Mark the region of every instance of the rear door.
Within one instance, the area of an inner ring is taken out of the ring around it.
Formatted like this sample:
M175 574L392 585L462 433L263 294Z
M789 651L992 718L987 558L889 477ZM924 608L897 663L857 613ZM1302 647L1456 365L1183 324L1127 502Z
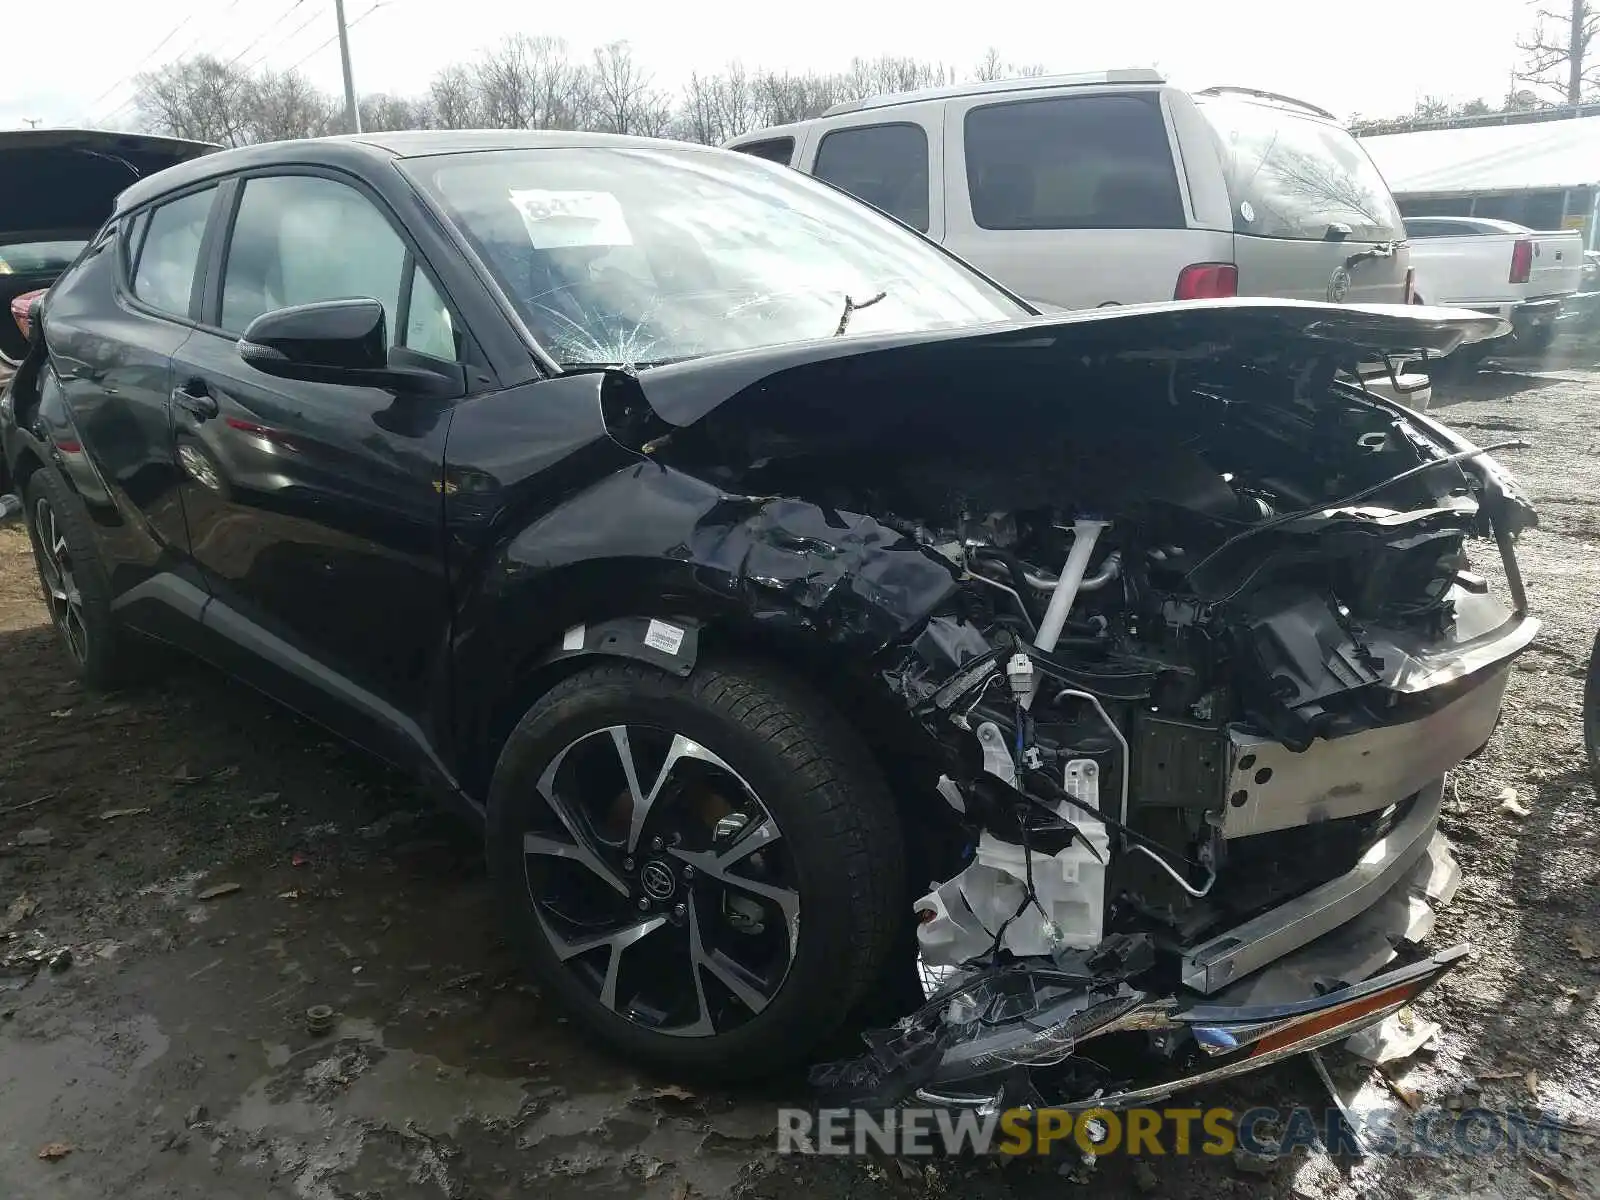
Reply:
M944 190L936 185L943 172L942 105L936 102L904 105L849 114L816 123L799 151L802 170L843 190L938 241L944 236Z
M944 149L949 192L944 245L1028 300L1069 308L1171 300L1186 265L1232 260L1231 235L1199 230L1161 89L1075 88L1015 97L1011 94L965 97L947 102Z
M173 408L176 452L187 468L184 493L192 553L214 594L205 616L236 673L368 749L402 765L421 766L422 727L439 658L445 653L449 611L442 542L442 462L450 404L404 401L382 389L279 379L245 364L236 344L254 318L271 309L331 299L369 296L385 305L391 345L447 361L458 360L461 326L399 224L377 197L344 175L310 169L258 174L231 183L224 204L233 215L211 261L201 324L175 357Z
M71 268L52 291L46 324L51 367L42 379L40 409L47 419L56 407L51 394L55 387L72 427L53 431L62 466L90 510L101 556L108 570L118 616L152 633L189 642L206 593L188 560L187 528L181 503L182 473L174 456L169 415L173 355L191 335L199 264L219 189L208 183L120 219L114 236L103 239Z
M1281 105L1228 98L1198 98L1199 106L1215 134L1230 194L1240 294L1339 302L1401 303L1410 258L1401 217L1384 179L1357 140L1334 123Z

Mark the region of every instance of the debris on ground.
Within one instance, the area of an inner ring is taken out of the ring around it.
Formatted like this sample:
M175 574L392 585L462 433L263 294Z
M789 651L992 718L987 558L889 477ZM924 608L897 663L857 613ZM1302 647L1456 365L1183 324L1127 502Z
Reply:
M26 893L22 893L13 900L0 920L0 932L10 931L33 916L38 910L38 901Z
M333 1027L335 1016L334 1010L331 1006L323 1004L309 1006L305 1014L305 1024L308 1032L314 1036L325 1034Z
M651 1089L647 1098L654 1100L668 1099L682 1101L691 1101L697 1098L695 1094L679 1085L669 1084Z
M1133 1181L1141 1193L1152 1194L1160 1188L1160 1178L1152 1166L1146 1160L1140 1159L1135 1161L1132 1173Z
M53 842L54 836L51 830L41 827L35 827L22 830L15 837L16 844L23 847L40 847L49 845Z
M51 1161L57 1161L68 1156L74 1148L66 1143L58 1142L51 1142L42 1147L38 1152L37 1157L42 1160Z
M1245 1173L1263 1175L1272 1173L1277 1167L1280 1155L1273 1153L1264 1154L1251 1151L1242 1146L1238 1146L1233 1150L1232 1161L1235 1169Z
M99 821L107 822L129 817L144 815L151 811L149 807L134 807L136 808L113 809L99 814Z
M1344 1046L1357 1056L1374 1063L1387 1063L1411 1057L1436 1037L1442 1028L1438 1023L1420 1018L1408 1005L1376 1024L1346 1039Z
M196 899L206 901L229 895L240 891L242 885L234 882L226 882L209 887L196 894Z
M1532 811L1519 801L1518 793L1515 788L1507 787L1501 791L1498 798L1500 810L1518 818L1527 818Z
M1600 949L1586 930L1579 926L1571 926L1568 936L1570 945L1579 959L1587 962L1600 958Z

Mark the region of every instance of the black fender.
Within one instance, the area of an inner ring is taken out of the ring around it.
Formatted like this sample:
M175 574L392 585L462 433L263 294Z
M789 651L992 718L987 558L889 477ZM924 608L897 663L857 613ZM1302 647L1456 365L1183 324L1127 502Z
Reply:
M666 618L636 615L573 625L563 632L561 643L539 659L538 669L541 673L561 664L572 664L574 660L629 659L642 662L681 677L691 674L698 660L702 621L693 617Z

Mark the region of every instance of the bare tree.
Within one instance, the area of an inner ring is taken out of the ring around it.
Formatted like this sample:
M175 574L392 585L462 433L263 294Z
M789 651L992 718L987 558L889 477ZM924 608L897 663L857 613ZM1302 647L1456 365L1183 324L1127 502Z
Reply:
M562 39L518 34L485 52L470 69L480 120L489 127L570 129L578 127L589 106L586 91L586 74L571 61L566 44Z
M844 98L860 98L860 95L846 95L845 85L840 76L811 74L764 74L756 79L756 120L762 126L784 124L814 118Z
M434 127L433 116L428 97L410 98L379 93L360 97L358 103L363 131L379 131L425 129Z
M652 77L635 59L628 41L615 41L595 49L588 79L592 107L591 122L599 130L622 134L642 134L647 126L651 135L659 134L671 125L671 105L652 85Z
M169 64L136 77L138 119L145 128L183 138L235 146L254 140L250 127L250 110L255 89L250 74L232 69L215 56L203 55Z
M1042 64L1020 64L1003 60L997 48L991 45L973 69L972 79L976 81L989 82L1006 79L1026 78L1043 76L1048 73L1047 67Z
M562 39L522 34L509 37L466 62L443 66L419 97L375 94L359 98L363 127L369 130L474 127L592 129L649 136L674 136L716 145L761 126L785 124L817 116L841 101L954 82L956 72L942 65L899 56L857 57L842 73L778 73L750 70L736 60L715 74L693 73L677 102L653 86L652 75L625 40L599 46L586 64L573 61ZM295 72L243 71L207 55L167 65L138 77L138 120L144 128L228 145L320 135L340 129L338 102ZM1017 73L991 52L984 62Z
M1009 68L1001 58L997 47L989 46L974 69L973 78L977 81L994 81L1005 77Z
M475 78L463 64L452 64L437 73L430 84L428 98L434 126L445 129L462 129L479 127L485 124Z
M1592 41L1600 30L1600 12L1586 0L1570 0L1570 9L1562 13L1539 8L1535 30L1528 38L1517 40L1517 46L1526 56L1522 67L1515 72L1515 79L1561 96L1565 103L1574 106L1581 104L1600 82L1600 67L1590 64L1589 51Z
M262 72L249 80L245 124L249 141L259 142L317 136L335 132L343 128L336 107L329 96L315 87L300 72L292 71L282 73Z

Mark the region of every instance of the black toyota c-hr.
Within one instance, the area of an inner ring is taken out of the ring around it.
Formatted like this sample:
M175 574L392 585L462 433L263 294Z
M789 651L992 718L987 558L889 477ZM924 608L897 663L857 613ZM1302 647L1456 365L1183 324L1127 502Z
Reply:
M496 889L547 988L612 1046L665 1069L751 1075L810 1055L872 995L915 1017L833 1082L966 1104L1080 1100L1250 1069L1381 1020L1461 958L1407 948L1420 912L1452 893L1455 867L1437 829L1443 773L1490 736L1511 660L1534 636L1510 541L1534 517L1509 478L1475 446L1338 374L1375 354L1447 353L1501 325L1476 313L1255 300L1182 303L1042 316L922 235L803 173L725 150L592 134L484 131L383 134L272 144L208 154L133 183L46 297L0 409L0 441L24 502L45 600L75 667L91 686L127 679L136 638L182 647L433 784L482 828ZM1465 541L1494 532L1507 565L1509 608L1466 571ZM1124 1076L1074 1047L1097 1035L1133 1052ZM918 956L960 994L924 997Z

